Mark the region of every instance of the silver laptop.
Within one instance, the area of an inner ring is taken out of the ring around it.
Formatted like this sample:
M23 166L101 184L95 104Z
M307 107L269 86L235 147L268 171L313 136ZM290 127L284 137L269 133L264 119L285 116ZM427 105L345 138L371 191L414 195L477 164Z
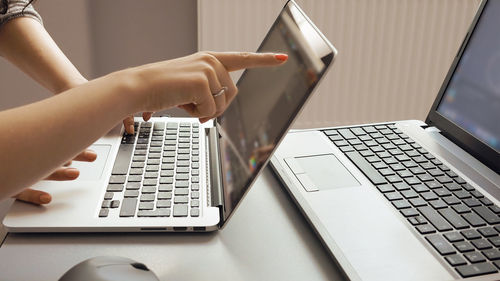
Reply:
M450 280L466 278L473 280L500 280L500 206L500 32L500 0L491 0L482 2L425 122L414 120L295 131L288 133L272 157L271 165L328 250L351 280Z
M289 0L284 7L259 48L257 52L283 52L289 55L288 61L280 67L253 69L244 72L238 82L239 94L221 117L210 124L200 124L195 118L152 118L150 122L135 121L135 135L125 135L121 127L116 127L106 136L98 140L92 147L99 155L95 163L74 163L81 171L80 179L72 182L41 182L34 187L49 191L53 196L53 202L46 206L36 206L16 201L2 223L12 232L135 231L212 231L223 227L235 210L259 173L266 164L277 143L281 140L292 122L330 65L336 53L335 49L294 2Z

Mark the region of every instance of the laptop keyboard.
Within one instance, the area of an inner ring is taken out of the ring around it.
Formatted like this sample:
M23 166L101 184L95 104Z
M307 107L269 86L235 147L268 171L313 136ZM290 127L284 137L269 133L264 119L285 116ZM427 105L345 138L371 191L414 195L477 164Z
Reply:
M186 122L135 122L134 126L135 132L132 136L124 133L99 213L99 217L108 217L111 210L116 209L120 211L115 213L120 217L198 217L200 213L199 158L199 124Z
M332 142L359 168L394 207L456 271L464 278L498 272L500 265L500 208L449 168L392 124L323 130Z

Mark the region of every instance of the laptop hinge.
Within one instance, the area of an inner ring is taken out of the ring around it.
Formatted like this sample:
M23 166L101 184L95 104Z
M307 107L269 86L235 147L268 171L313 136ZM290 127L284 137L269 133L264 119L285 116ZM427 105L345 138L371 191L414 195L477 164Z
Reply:
M210 201L211 206L220 208L221 216L221 221L224 217L223 196L223 189L221 171L220 159L219 136L216 127L206 129L206 140L208 152L209 176L210 183L211 203Z

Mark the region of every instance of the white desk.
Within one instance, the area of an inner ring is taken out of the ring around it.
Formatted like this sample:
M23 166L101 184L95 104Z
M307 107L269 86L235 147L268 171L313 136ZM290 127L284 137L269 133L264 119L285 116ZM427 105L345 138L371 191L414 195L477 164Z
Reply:
M128 257L144 263L158 275L161 280L338 280L343 280L336 265L323 248L296 207L267 167L224 230L211 233L195 233L183 234L179 233L75 234L8 234L0 249L0 280L56 280L72 266L88 258L101 255L115 255ZM5 209L0 216L4 217Z

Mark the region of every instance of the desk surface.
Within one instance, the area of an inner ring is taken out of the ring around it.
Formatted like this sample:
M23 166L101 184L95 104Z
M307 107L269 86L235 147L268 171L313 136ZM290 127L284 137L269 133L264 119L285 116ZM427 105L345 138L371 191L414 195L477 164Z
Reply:
M224 230L211 233L182 233L72 234L8 234L0 249L0 274L2 280L56 280L72 266L88 258L101 255L115 255L128 257L144 263L156 273L161 280L343 280L335 264L321 245L296 207L268 168L261 175Z

